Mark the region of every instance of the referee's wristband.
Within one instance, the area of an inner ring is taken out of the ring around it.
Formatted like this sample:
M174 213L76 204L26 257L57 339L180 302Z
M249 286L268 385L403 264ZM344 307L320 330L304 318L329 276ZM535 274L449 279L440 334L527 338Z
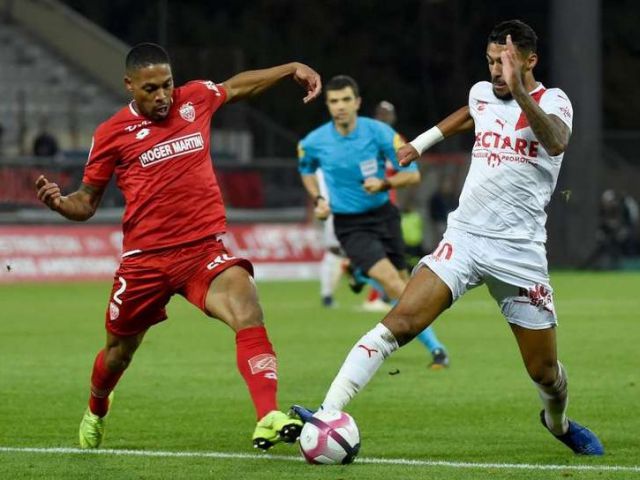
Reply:
M325 199L322 195L318 195L314 198L313 202L314 206L317 206L320 200L325 200Z
M392 185L388 178L384 178L383 181L381 189L381 191L387 191L391 189L392 189Z

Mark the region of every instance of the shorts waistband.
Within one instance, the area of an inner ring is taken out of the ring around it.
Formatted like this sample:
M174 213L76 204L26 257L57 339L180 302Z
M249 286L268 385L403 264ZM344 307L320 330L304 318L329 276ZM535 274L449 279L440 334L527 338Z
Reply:
M140 249L130 250L121 254L121 258L126 258L143 253L152 253L156 254L165 251L174 250L172 249L190 247L208 241L221 241L224 233L218 233L216 234L210 235L194 240L187 242L169 246L153 249L142 250Z
M396 207L391 202L387 202L381 206L364 212L356 213L334 213L334 217L337 219L351 219L371 217L378 216L381 214L385 214L396 210Z

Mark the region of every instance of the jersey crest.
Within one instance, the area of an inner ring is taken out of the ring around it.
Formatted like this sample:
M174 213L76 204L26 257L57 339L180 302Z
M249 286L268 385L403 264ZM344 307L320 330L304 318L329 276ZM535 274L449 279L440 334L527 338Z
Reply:
M180 106L179 111L180 117L189 122L193 122L196 118L196 114L195 109L192 102L188 102Z

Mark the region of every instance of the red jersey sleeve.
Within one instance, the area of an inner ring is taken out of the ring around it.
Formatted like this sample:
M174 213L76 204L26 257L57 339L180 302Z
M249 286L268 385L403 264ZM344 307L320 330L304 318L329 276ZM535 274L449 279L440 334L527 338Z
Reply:
M103 124L95 131L84 172L82 183L98 187L104 187L109 181L114 171L118 157L117 151L113 137L110 133L107 124Z
M227 96L227 92L222 84L216 84L215 82L208 80L195 80L187 83L186 85L195 91L200 95L204 96L212 114L226 102Z

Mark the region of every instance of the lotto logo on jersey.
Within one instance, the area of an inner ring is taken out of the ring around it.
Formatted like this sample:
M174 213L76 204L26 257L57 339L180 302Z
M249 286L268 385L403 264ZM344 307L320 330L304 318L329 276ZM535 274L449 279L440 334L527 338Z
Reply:
M150 129L146 128L142 128L144 129L139 130L137 134L135 135L136 139L140 140L143 139L150 134Z
M200 133L197 133L176 138L158 144L140 155L139 159L143 167L147 167L151 165L196 151L204 150L204 141Z

